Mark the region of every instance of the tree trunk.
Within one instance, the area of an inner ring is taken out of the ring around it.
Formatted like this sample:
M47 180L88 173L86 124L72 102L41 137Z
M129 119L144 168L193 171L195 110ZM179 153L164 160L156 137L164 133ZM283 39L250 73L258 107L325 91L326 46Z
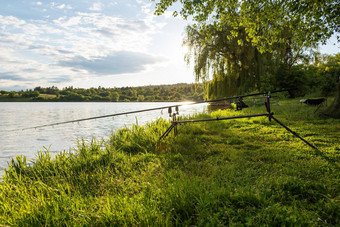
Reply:
M334 100L330 106L323 112L323 116L324 115L328 117L340 119L340 81L337 86L338 86L337 92Z

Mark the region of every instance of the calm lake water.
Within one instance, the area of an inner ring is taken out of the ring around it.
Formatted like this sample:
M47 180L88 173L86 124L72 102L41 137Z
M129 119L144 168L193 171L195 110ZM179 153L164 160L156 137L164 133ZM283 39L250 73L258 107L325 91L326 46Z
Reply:
M39 103L35 102L31 103L27 102L23 103L13 102L15 103L2 102L0 105L0 176L3 172L3 168L7 168L7 162L13 157L17 155L24 155L29 159L34 159L38 150L49 149L52 154L65 150L70 151L76 146L77 140L83 138L88 142L94 137L98 139L106 138L116 129L133 124L137 122L141 125L161 117L169 120L167 109L147 112L136 114L126 115L81 122L61 125L36 129L20 130L24 128L72 120L97 116L165 106L174 105L179 103L160 102L154 103L109 103L105 102L95 103L76 102L72 103L63 103L59 102L55 103ZM188 115L204 111L206 108L206 104L195 104L197 105L180 106L179 111L180 115Z

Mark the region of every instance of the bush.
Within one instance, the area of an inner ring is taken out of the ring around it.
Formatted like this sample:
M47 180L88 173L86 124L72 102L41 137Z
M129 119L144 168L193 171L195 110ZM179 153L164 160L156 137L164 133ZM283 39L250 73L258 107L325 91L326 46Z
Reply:
M8 95L10 98L14 98L16 96L16 92L12 91L8 93Z

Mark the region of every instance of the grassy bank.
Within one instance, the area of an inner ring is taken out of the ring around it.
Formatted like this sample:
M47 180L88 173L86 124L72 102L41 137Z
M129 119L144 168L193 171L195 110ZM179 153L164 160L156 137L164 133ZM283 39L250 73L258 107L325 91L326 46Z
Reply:
M116 131L108 141L93 141L89 144L81 141L73 154L63 152L52 159L48 152L39 152L33 165L27 167L25 157L19 157L11 162L0 186L0 224L5 225L26 226L86 225L93 226L122 225L129 226L223 225L306 225L335 226L340 224L339 191L340 172L336 167L340 159L340 120L318 118L313 112L316 108L298 104L297 100L281 101L282 105L272 105L275 116L316 146L332 161L328 161L275 123L261 118L180 125L177 138L172 135L161 141L157 140L170 124L169 121L159 120L142 127L137 125ZM228 110L198 115L194 118L209 118L263 112L263 105L238 112Z

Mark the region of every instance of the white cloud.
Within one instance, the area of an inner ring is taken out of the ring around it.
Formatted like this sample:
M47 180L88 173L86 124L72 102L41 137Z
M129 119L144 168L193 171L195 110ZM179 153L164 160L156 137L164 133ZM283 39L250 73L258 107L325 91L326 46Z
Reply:
M165 59L158 57L143 53L128 51L118 51L104 57L100 57L89 59L87 59L81 56L77 56L71 59L59 62L60 65L77 69L84 69L89 72L98 75L113 75L117 74L138 73L145 71L146 67L149 65L155 64L163 61Z
M68 3L65 7L65 8L70 10L74 8L70 5Z
M165 11L163 14L163 16L167 19L168 19L173 17L173 13L175 12L172 11Z
M41 6L42 4L43 3L39 1L35 3L36 5Z
M4 16L0 15L0 21L1 29L2 31L6 30L6 29L11 27L15 28L19 28L20 27L26 23L24 20L21 20L15 17L11 16Z
M146 17L138 19L126 19L97 13L79 13L73 16L63 16L54 20L22 20L12 16L0 16L0 57L2 65L0 69L1 76L0 81L3 87L17 85L31 87L38 83L43 86L53 82L67 83L67 81L77 80L88 77L128 73L138 73L144 71L165 60L160 57L154 57L148 53L148 48L151 44L152 38L158 31L158 24ZM78 63L72 67L60 64L79 59ZM124 61L124 65L113 67L112 60L118 65L120 55ZM53 3L55 8L65 9L67 7ZM130 62L135 67L128 67ZM90 59L87 61L79 61L82 59ZM103 70L97 67L103 65ZM67 78L58 80L58 77Z
M71 5L67 4L59 4L55 2L52 2L51 4L51 8L56 8L60 10L70 9L74 9L73 8Z
M62 4L56 7L59 9L64 9L66 5L64 4Z
M153 14L152 10L151 6L152 8L152 4L150 3L146 4L144 4L141 9L142 9L142 12L146 14Z
M100 2L97 2L93 3L93 4L89 9L89 10L94 11L101 11L103 7L103 4Z

